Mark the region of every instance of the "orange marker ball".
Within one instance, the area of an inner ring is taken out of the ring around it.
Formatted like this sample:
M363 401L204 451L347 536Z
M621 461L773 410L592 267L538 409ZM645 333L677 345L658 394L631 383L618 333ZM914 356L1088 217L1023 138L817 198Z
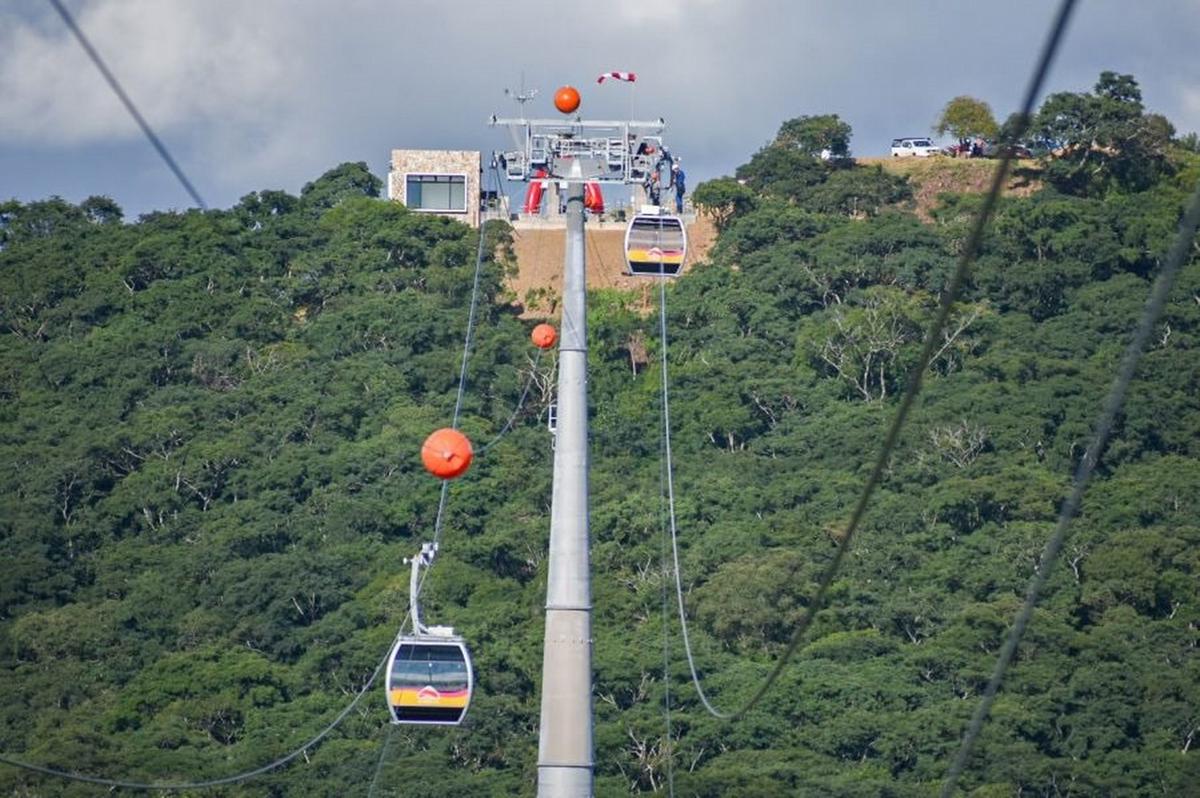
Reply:
M556 91L554 99L555 108L564 114L569 114L575 112L579 107L581 100L580 94L578 90L571 86L563 86Z
M531 339L534 345L540 349L545 350L553 346L557 340L557 333L555 328L551 324L542 323L534 327L531 333Z
M421 455L424 466L432 475L442 479L452 479L461 475L468 469L473 457L473 450L469 439L459 431L451 428L442 428L429 435L422 446Z

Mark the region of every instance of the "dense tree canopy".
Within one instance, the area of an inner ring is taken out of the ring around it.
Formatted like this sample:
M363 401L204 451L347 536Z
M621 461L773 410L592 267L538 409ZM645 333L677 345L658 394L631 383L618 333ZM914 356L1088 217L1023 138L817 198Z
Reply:
M779 146L793 148L811 156L818 156L825 152L835 158L847 157L849 153L849 143L852 136L852 128L836 114L825 115L805 115L788 120L781 124L774 143Z
M753 210L765 205L764 220L777 211L779 203L798 205L821 214L855 217L874 216L886 207L911 198L912 192L905 178L886 172L880 167L862 167L847 159L823 160L803 147L780 145L785 136L781 130L780 138L756 152L747 163L737 168L735 178L720 178L699 184L692 199L699 208L712 216L719 230L724 230L735 217L749 214ZM802 117L784 124L795 123L818 118Z
M1140 88L1133 76L1106 71L1102 73L1091 93L1062 92L1050 95L1043 104L1034 122L1034 132L1059 147L1047 167L1047 177L1062 190L1074 193L1097 193L1114 184L1124 190L1142 190L1151 186L1169 168L1168 149L1174 133L1174 127L1161 115L1145 113Z
M702 182L692 194L692 202L699 209L710 216L719 230L723 230L726 224L734 215L744 213L754 207L756 195L754 191L733 178L725 177Z
M452 414L477 241L469 228L374 198L379 184L360 166L345 164L293 194L255 191L229 210L151 214L129 224L109 199L0 205L0 640L0 750L36 763L141 780L209 778L255 767L295 748L330 721L378 665L405 614L407 575L401 561L432 535L439 486L419 468L419 442ZM589 317L597 794L661 793L671 770L678 795L920 796L936 792L1021 599L1200 164L1195 154L1168 150L1173 168L1086 198L1053 190L1004 199L861 534L799 654L761 708L735 724L705 715L691 687L675 624L663 625L675 582L663 558L657 313L640 314L636 295L593 293ZM724 226L710 259L670 286L667 319L682 578L698 665L719 705L739 705L771 668L829 561L959 250L978 197L946 197L927 224L910 213L906 180L872 168L831 168L798 149L769 146L709 193ZM964 795L1186 795L1200 779L1195 740L1200 728L1200 497L1200 269L1193 258L1155 331L1110 445L962 783ZM211 795L361 795L377 775L377 795L530 795L534 783L552 443L540 418L551 399L552 357L534 363L527 327L503 296L507 228L487 227L480 321L469 365L462 429L482 443L501 430L529 379L535 385L512 430L450 488L441 552L425 590L427 620L453 624L472 644L479 684L463 728L388 731L380 687L329 739L286 768ZM98 795L97 790L3 767L0 790L16 795ZM672 738L663 720L664 686L672 696Z

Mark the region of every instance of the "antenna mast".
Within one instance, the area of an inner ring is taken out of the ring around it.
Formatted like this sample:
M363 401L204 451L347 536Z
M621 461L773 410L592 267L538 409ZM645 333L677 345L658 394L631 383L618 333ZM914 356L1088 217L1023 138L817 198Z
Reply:
M521 115L524 116L524 105L528 102L536 97L539 92L536 88L526 91L525 86L525 76L522 70L521 77L520 88L517 92L509 88L504 88L504 94L512 98L518 105Z

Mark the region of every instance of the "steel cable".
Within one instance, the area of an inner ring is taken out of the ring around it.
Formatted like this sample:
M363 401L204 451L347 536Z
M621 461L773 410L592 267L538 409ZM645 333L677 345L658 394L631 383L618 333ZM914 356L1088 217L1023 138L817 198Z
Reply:
M485 243L484 229L481 223L479 234L472 286L472 290L455 402L451 427L457 430L464 400L467 380L467 373L477 312ZM439 544L443 528L450 480L443 480L440 488L438 505L434 528L434 542L435 547ZM374 790L375 782L384 763L391 738L389 733L382 748L370 790ZM417 589L419 595L429 574L428 568L422 573ZM397 637L401 635L411 613L410 608L410 615L406 617L398 632Z
M150 126L74 19L60 0L47 0L58 13L110 87L139 126L145 136L192 199L203 210L207 210L208 206L178 164L165 145Z
M766 695L797 651L816 614L823 606L830 586L838 573L899 440L900 433L920 391L925 371L931 363L938 341L961 291L970 267L978 255L987 225L995 209L1015 156L1014 147L1007 146L1004 152L950 280L942 294L938 312L926 335L921 354L909 377L907 386L874 465L853 510L845 531L841 534L833 557L822 573L812 598L796 627L788 644L763 682L737 711L724 712L717 709L704 693L691 650L679 568L670 441L669 402L667 395L667 354L665 285L660 290L660 334L662 341L663 424L667 442L668 497L677 594L682 636L693 683L706 710L716 717L728 720L739 720ZM1077 0L1062 0L1057 11L1026 90L1010 144L1014 144L1028 129L1034 105L1060 43Z
M666 301L666 279L660 274L659 278L660 300L659 316L660 328L660 362L663 454L665 462L662 467L665 477L668 513L667 517L670 539L674 581L681 629L681 635L692 681L702 703L709 713L719 718L729 718L734 717L717 709L705 693L696 665L691 645L681 581L681 570L679 562L672 454L668 368L668 351Z
M265 774L289 763L319 743L337 728L370 690L390 657L391 646L389 645L388 653L375 669L364 686L324 729L295 750L263 766L237 774L208 780L162 784L91 776L25 762L0 754L0 762L25 770L56 777L104 786L149 791L180 791L206 788L243 782Z
M501 429L490 441L479 448L476 454L481 455L485 454L503 438L511 429L522 410L537 376L537 369L543 351L539 348L530 367L531 371L516 405L513 411Z
M374 798L379 777L383 768L391 742L393 732L395 728L395 724L389 724L387 730L384 741L370 785L369 785L367 798Z
M1200 182L1189 201L1163 268L1148 298L1135 333L1124 354L1119 369L1094 426L1093 438L1075 472L1072 490L1065 503L1028 586L1025 599L998 657L981 701L973 715L949 772L941 794L942 798L949 798L964 769L993 704L1002 681L1031 618L1039 597L1066 537L1067 531L1081 503L1084 492L1107 443L1109 436L1153 327L1163 309L1180 270L1192 246L1200 220Z
M663 659L663 700L666 738L665 745L667 781L669 798L674 797L674 774L673 727L671 714L670 669L670 627L669 587L664 575L669 565L668 528L666 505L666 460L665 453L666 435L660 435L660 477L659 530L661 547L660 562L662 613L661 611Z
M478 236L478 241L467 324L465 334L455 403L451 427L457 430L459 422L466 389L467 374L477 310L485 241L484 226L481 221ZM433 542L435 552L439 545L444 523L450 480L442 480L435 520ZM416 588L417 595L410 599L415 602L423 589L429 574L431 566L427 566L421 575ZM376 768L375 779L385 760L390 736L390 732L382 749ZM404 626L403 622L396 638L401 635ZM411 609L404 622L411 616ZM419 633L419 629L414 628L414 633ZM371 789L375 788L373 779Z
M467 374L477 310L485 241L484 229L481 224L479 235L467 324L462 355L456 396L451 425L452 429L458 429L466 388ZM442 531L450 481L443 480L441 487L435 524L433 542L436 546L440 541ZM427 569L420 580L422 587L428 573Z

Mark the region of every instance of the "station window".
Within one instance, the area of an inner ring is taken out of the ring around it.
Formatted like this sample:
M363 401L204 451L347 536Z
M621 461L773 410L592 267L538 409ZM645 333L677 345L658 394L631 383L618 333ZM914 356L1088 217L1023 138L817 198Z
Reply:
M408 174L406 178L406 207L416 210L443 212L466 212L466 180L464 175L428 174Z

